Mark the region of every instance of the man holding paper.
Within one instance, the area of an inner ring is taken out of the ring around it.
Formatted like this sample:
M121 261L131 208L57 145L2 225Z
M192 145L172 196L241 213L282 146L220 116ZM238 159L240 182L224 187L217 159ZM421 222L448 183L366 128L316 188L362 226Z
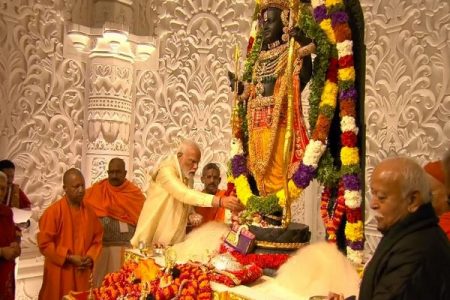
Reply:
M20 248L17 230L13 221L12 212L10 208L0 203L0 283L0 299L5 300L14 300L15 294L15 258L20 255ZM0 171L0 200L4 197L7 187L7 178L6 174Z
M13 162L9 160L0 160L0 170L6 174L7 178L7 187L5 195L2 197L0 197L0 202L3 202L6 206L19 208L21 209L25 208L27 209L31 207L31 203L26 194L22 191L18 185L14 183L15 171L15 166Z

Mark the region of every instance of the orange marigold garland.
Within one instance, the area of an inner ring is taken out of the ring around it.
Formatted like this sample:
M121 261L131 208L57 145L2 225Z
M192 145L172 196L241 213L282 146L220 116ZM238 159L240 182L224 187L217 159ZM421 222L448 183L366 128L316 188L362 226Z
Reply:
M93 290L94 295L95 299L110 300L116 299L119 297L127 296L127 299L139 299L141 292L141 287L139 283L133 283L133 272L136 268L138 264L134 262L126 262L122 267L119 272L110 273L106 275L102 283L102 286Z
M189 264L176 265L176 269L179 271L179 277L173 278L171 272L167 273L162 270L158 273L158 278L148 283L150 287L149 292L155 299L160 300L172 299L178 297L177 299L185 299L208 300L212 299L212 291L208 275L199 265ZM139 279L135 278L134 271L139 265L134 262L129 262L124 264L120 271L108 274L103 281L102 286L93 290L94 295L96 299L111 300L121 297L132 300L139 300L142 290L142 285Z

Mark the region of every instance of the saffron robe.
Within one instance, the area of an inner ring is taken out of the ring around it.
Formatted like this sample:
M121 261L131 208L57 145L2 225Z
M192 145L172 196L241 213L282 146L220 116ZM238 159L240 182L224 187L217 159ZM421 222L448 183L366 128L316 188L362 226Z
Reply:
M224 222L225 218L225 208L221 207L196 207L195 209L196 213L197 213L203 216L202 224L212 221ZM218 190L215 195L221 197L221 196L225 196L226 190Z
M7 260L1 256L0 261L0 299L5 300L15 300L15 278L14 276L15 260ZM10 208L0 203L0 248L9 247L11 243L16 241L16 229L15 225L13 221L13 214Z
M94 287L100 286L105 275L109 273L118 271L121 266L121 259L123 252L129 245L129 240L139 217L145 198L139 187L126 179L121 186L114 186L109 183L107 178L96 183L86 190L84 199L84 203L93 209L97 216L105 222L109 223L113 222L117 225L119 221L133 226L127 226L129 232L121 234L120 230L112 231L109 226L104 226L104 238L124 235L129 234L124 244L122 239L119 240L114 237L114 241L104 240L102 251L94 268Z
M91 273L91 268L79 269L75 266L66 262L66 258L69 254L74 255L89 256L95 262L101 250L102 244L103 229L97 217L93 211L82 203L79 208L70 206L67 198L65 196L47 208L39 221L39 232L37 236L38 245L41 252L45 257L43 281L39 295L39 299L46 300L60 299L71 291L85 291L89 289L90 285L89 281Z
M140 242L149 244L160 243L165 245L169 245L183 241L186 234L186 228L189 212L191 212L193 206L211 207L214 196L192 189L193 184L193 180L189 180L183 176L176 155L172 155L161 163L152 174L146 200L139 218L135 234L130 242L136 248Z
M443 214L439 217L439 224L440 226L447 236L450 241L450 211Z
M265 196L282 189L285 176L284 167L285 137L287 125L288 93L288 75L283 71L278 75L274 85L273 95L263 95L258 87L263 77L261 70L265 70L268 54L275 55L282 57L277 65L280 71L287 67L287 58L288 48L285 44L267 51L261 51L254 66L247 108L248 136L248 148L243 151L248 153L248 167L256 182L259 194ZM305 149L309 139L301 108L300 73L303 62L303 57L312 53L316 47L311 43L299 49L297 43L294 52L294 70L292 74L293 96L292 144L289 150L288 179L292 176L301 163ZM280 54L275 53L281 50Z
M136 225L145 200L145 198L139 187L127 180L120 186L112 186L106 178L96 183L86 190L86 193L84 199L84 203L90 206L94 211L98 217L110 217L129 224Z

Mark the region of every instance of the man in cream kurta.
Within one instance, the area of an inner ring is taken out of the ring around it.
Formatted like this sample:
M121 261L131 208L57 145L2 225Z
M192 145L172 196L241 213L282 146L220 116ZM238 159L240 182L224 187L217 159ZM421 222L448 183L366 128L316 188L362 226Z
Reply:
M201 155L198 145L191 141L184 141L181 145L176 155L171 156L162 162L152 175L150 185L147 193L147 197L140 215L134 236L130 242L135 247L139 246L139 242L144 242L150 245L155 244L171 245L183 241L185 236L188 216L193 206L210 207L224 207L228 209L238 211L244 209L237 198L233 196L216 196L200 192L192 189L193 183L193 177L198 167Z

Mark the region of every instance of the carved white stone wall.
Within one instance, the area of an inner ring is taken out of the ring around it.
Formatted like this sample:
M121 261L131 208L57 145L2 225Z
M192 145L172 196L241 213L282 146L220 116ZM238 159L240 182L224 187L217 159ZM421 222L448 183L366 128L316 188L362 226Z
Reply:
M448 1L430 0L405 1L397 0L361 0L365 21L365 41L367 48L366 89L365 102L366 137L366 187L369 182L374 166L383 159L394 154L416 158L422 164L428 161L440 159L445 150L450 148L450 17L450 6ZM369 208L370 190L366 188L366 243L368 254L372 253L379 240L379 234L376 230L374 217Z
M57 3L50 1L29 1L0 1L0 135L0 157L12 159L16 165L16 180L33 201L33 207L46 208L61 192L61 180L62 170L67 166L80 167L82 142L85 69L83 65L71 60L64 59L62 52L63 21L58 13Z
M87 161L87 149L98 149L96 143L102 138L113 148L128 153L129 176L142 187L146 187L148 171L184 137L194 138L203 148L202 164L212 161L220 163L224 179L229 146L230 130L229 121L230 105L227 70L233 70L232 59L233 47L237 43L245 50L253 7L251 0L126 1L131 10L115 10L111 18L105 16L105 22L120 21L122 16L136 16L128 27L132 34L157 36L157 53L145 62L130 62L122 66L112 57L109 71L119 75L125 69L129 74L118 81L95 83L96 74L108 68L108 60L91 60L88 53L77 51L65 32L69 23L91 26L92 1L80 0L0 0L0 158L10 158L17 164L16 180L30 197L37 215L61 194L61 177L65 169L73 166L79 168L89 166L91 179L102 177L108 158ZM366 188L375 163L394 153L416 157L421 163L439 158L450 143L450 94L449 5L446 1L432 0L401 1L397 0L361 0L365 18L367 56L365 118L366 122ZM23 256L19 265L18 299L36 299L40 283L41 258L33 246L35 226L26 238ZM320 187L314 185L311 192L305 194L305 201L296 203L295 210L317 233L321 231L316 194ZM99 111L95 103L102 98L113 99L98 88L102 83L120 87L121 94L115 103L121 107L131 104L131 108L107 111L103 105ZM366 235L368 255L373 251L379 238L371 212L366 209ZM86 48L92 50L101 33L92 29ZM137 53L133 43L129 51ZM370 195L367 188L366 208Z
M160 51L159 66L158 70L148 70L138 71L136 75L136 92L134 162L134 179L144 188L147 182L146 177L147 172L175 147L184 138L191 138L198 142L202 149L202 165L212 161L220 164L222 171L222 178L226 178L225 173L229 147L230 133L229 119L231 110L230 105L227 71L233 68L232 61L234 45L238 43L244 50L246 46L246 40L250 30L250 21L253 7L251 1L211 0L195 1L154 1L160 16L156 33L160 40L159 47Z

